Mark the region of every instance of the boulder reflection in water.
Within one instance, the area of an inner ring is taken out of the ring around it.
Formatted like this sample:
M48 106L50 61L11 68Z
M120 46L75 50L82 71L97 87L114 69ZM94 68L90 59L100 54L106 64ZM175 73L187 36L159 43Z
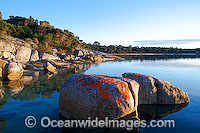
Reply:
M185 104L169 105L139 105L138 108L139 113L139 117L141 120L145 120L149 121L154 119L158 119L166 116L169 114L171 114L180 110L184 108L189 104L187 103Z

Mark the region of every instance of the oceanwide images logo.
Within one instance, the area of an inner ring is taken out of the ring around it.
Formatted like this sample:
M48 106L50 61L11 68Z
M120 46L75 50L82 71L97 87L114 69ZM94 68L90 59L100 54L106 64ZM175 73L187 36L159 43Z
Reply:
M145 120L132 119L128 120L109 120L106 116L104 120L97 119L99 118L97 116L95 119L91 119L89 116L87 120L52 120L48 117L45 116L40 119L40 123L41 127L46 128L50 128L48 127L55 128L96 128L103 128L122 129L133 130L133 129L141 127L142 128L175 128L175 120L153 120L147 123L147 121ZM33 116L27 116L25 120L25 126L28 128L33 128L36 126L37 122L36 118Z

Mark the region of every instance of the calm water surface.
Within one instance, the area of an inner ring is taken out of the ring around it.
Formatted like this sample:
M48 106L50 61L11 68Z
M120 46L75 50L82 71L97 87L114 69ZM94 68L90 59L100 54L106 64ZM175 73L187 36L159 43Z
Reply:
M152 110L164 112L161 117L156 118L159 119L176 119L176 128L171 129L167 128L140 128L139 132L143 133L144 132L200 132L200 64L200 58L160 58L144 57L140 58L136 57L133 58L129 56L126 60L122 61L110 62L106 62L94 65L82 73L89 74L95 74L116 76L120 76L126 72L131 72L144 74L159 78L168 81L172 84L180 88L189 94L190 99L190 103L184 108L180 110L179 109L170 111L166 111L171 107L167 107L159 108L152 107ZM66 72L66 70L63 70L56 76L48 79L46 75L41 73L39 77L34 77L32 81L28 82L27 84L21 85L21 83L3 83L0 89L4 91L3 96L0 100L0 131L7 132L62 132L62 130L55 128L56 129L50 128L44 129L38 124L34 129L29 129L25 127L24 122L26 116L31 115L35 116L38 120L37 123L41 123L40 122L41 117L46 116L51 117L49 118L59 120L59 111L58 106L59 93L61 89L61 85L74 73L70 72ZM20 88L14 90L15 86L25 86ZM150 119L155 119L152 114ZM143 114L141 117L147 119Z

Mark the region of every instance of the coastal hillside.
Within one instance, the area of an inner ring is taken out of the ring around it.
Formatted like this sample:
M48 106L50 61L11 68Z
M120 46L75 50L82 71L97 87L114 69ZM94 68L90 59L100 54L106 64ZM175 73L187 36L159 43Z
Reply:
M87 47L86 43L81 40L79 40L79 37L74 35L73 33L67 30L62 30L51 25L50 22L44 21L39 21L35 19L30 16L30 18L28 18L17 16L9 16L9 19L2 20L2 15L0 11L0 39L4 39L5 40L9 38L6 36L9 36L21 39L30 44L34 43L35 44L36 44L38 48L41 52L45 52L50 53L53 48L57 48L60 53L64 52L65 53L72 53L75 49L76 48L87 48Z

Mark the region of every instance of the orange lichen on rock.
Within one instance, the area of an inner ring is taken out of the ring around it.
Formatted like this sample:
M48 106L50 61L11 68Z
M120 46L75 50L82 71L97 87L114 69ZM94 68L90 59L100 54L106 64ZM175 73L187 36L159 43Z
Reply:
M99 80L91 80L85 81L83 78L79 78L81 79L75 83L81 83L82 88L83 87L88 87L88 86L92 88L93 89L97 88L98 93L99 91L98 95L100 95L105 99L109 99L114 103L121 103L123 98L124 99L126 100L130 99L130 95L129 93L130 91L127 83L118 79L113 78L104 76L96 75L84 75L86 76L97 77L101 79ZM115 92L112 92L111 88L107 88L106 85L103 87L104 84L112 84L117 86L118 90L114 90ZM118 93L115 93L116 91Z

